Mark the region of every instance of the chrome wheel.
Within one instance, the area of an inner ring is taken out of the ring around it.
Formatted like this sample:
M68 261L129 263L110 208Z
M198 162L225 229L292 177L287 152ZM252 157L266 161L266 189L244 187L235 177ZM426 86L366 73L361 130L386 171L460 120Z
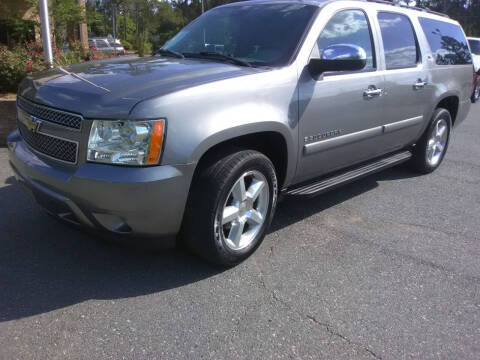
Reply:
M428 164L433 167L439 164L441 160L445 150L447 144L448 138L448 124L446 120L440 119L435 126L433 130L430 138L427 143L427 150L426 155Z
M220 213L216 218L221 220L221 224L216 225L220 227L220 231L224 237L226 245L232 250L240 250L249 246L254 240L261 230L267 215L269 205L270 193L269 184L265 176L258 171L250 171L243 174L236 182L230 190L223 208L219 209Z

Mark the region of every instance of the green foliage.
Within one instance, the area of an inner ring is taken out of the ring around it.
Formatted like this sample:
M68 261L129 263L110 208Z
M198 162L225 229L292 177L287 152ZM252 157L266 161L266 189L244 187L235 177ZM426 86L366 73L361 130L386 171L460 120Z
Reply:
M135 48L137 51L139 56L141 57L151 55L153 46L152 47L152 43L147 40L142 36L141 36L137 39L137 43L135 44Z
M125 50L132 50L133 48L132 44L128 41L126 40L122 40L122 42L121 42Z
M50 2L51 10L52 14L56 24L61 23L72 23L76 24L85 21L85 15L83 9L79 6L75 0L53 0Z
M125 16L122 15L118 16L118 32L119 36L118 37L123 40L128 40L133 41L135 36L135 31L136 27L131 15L127 13L126 19L125 21Z
M21 43L28 41L35 38L34 31L34 22L32 21L24 20L13 17L6 20L5 24L8 28L8 33L10 40L12 44L16 42Z
M16 92L17 87L20 82L27 74L28 70L27 71L28 66L27 53L25 49L18 49L10 50L6 47L2 46L0 49L0 92ZM35 69L38 70L42 69L44 67L40 67Z
M73 41L74 26L79 23L85 22L85 10L77 4L76 0L50 0L50 8L55 24L54 28L55 34L55 38L58 44L64 45L68 40Z
M104 15L87 4L86 9L86 22L90 33L92 33L100 35L106 35L102 33L102 32L104 28Z

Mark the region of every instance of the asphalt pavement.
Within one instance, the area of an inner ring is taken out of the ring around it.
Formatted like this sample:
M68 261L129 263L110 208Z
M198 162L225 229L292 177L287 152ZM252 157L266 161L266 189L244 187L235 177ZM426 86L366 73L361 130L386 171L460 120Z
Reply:
M236 268L221 271L179 250L147 251L133 247L116 246L59 223L42 212L16 184L8 165L6 148L0 148L0 359L347 359L480 359L480 105L474 105L468 118L455 132L446 158L438 171L425 177L413 174L404 166L385 171L313 199L289 199L280 204L271 232L254 255Z

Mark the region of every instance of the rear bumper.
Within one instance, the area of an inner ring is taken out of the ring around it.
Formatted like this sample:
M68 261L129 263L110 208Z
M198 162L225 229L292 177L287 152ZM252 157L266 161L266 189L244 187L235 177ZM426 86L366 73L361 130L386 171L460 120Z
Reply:
M147 167L143 168L125 167L86 163L76 168L46 159L30 150L16 131L9 136L8 141L10 164L19 183L23 185L39 204L49 212L67 221L92 229L101 230L120 235L174 239L180 228L189 188L194 169L193 165Z

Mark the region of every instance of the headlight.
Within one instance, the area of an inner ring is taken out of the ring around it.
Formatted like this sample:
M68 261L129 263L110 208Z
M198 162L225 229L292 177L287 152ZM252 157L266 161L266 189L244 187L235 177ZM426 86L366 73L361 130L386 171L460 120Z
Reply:
M139 121L97 120L92 123L88 144L87 161L112 164L129 165L153 165L158 164L162 149L164 134L165 120Z

